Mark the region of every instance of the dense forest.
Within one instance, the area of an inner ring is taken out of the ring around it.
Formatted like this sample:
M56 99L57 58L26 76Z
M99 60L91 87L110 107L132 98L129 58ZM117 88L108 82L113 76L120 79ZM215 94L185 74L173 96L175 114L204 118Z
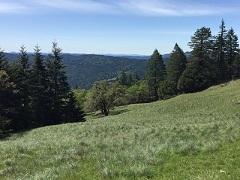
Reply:
M103 115L108 116L111 109L117 106L135 103L145 103L170 98L182 93L190 93L203 90L213 85L223 83L240 77L240 56L238 38L233 29L226 30L224 21L222 21L218 35L213 35L210 28L204 27L196 30L189 43L189 45L192 50L191 55L185 53L177 43L176 43L172 52L167 62L163 60L162 56L157 49L155 50L147 63L144 78L138 75L138 69L132 70L136 61L132 61L132 64L127 61L119 65L123 68L121 73L116 76L108 77L104 80L95 82L92 87L88 90L78 88L74 89L70 88L66 74L66 69L63 63L63 55L56 43L53 43L52 53L46 57L42 55L39 47L35 47L35 52L32 56L32 63L29 62L29 57L24 47L21 47L17 62L8 63L5 53L1 51L0 58L0 132L10 132L42 126L63 123L84 121L84 116L83 109L86 113L95 112L99 112ZM91 72L86 73L85 76L89 76L94 74L94 69L101 68L97 65L103 61L92 60L95 65ZM103 71L111 70L112 60L105 60ZM140 69L144 66L144 61L138 60L138 63L141 62ZM79 69L75 69L76 74L73 75L77 77ZM108 61L110 66L106 65Z
M12 131L19 131L36 127L56 124L77 121L84 121L84 113L77 105L75 97L67 81L67 79L62 61L61 50L54 41L52 49L52 52L49 56L47 61L43 61L43 57L38 46L35 47L35 52L33 56L33 62L30 66L29 58L24 46L21 47L18 59L15 63L8 64L2 51L0 53L0 111L0 130L5 132Z

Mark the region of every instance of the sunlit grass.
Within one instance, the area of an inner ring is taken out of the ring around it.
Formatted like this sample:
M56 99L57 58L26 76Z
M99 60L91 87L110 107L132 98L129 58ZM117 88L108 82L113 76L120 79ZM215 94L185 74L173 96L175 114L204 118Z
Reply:
M90 116L87 122L83 123L67 124L36 129L22 134L15 135L8 139L0 141L0 178L13 179L122 179L145 179L149 178L162 179L220 179L223 177L233 179L240 177L240 171L233 171L232 168L239 169L240 163L234 163L234 157L240 156L239 148L240 144L238 140L240 136L240 81L235 81L226 85L216 86L209 89L203 92L193 94L181 95L175 98L148 104L132 105L118 108L113 112L111 116L97 119ZM204 158L209 163L203 164ZM226 163L230 158L231 160L228 165ZM228 173L225 177L224 172ZM235 149L239 149L235 153Z

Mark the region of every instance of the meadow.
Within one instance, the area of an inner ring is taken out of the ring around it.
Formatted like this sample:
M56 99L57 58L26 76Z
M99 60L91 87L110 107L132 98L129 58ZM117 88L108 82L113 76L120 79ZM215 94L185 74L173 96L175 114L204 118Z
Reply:
M171 99L147 104L132 105L115 108L109 117L98 118L92 115L87 117L87 122L44 127L14 135L0 141L0 179L113 179L239 179L240 175L240 81L232 81L232 82L212 87L202 92L181 95Z

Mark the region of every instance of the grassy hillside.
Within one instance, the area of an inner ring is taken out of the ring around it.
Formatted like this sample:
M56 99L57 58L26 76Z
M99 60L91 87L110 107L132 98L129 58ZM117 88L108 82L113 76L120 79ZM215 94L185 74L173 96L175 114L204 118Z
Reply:
M213 87L203 92L192 94L182 95L172 99L148 104L134 105L118 108L114 111L110 117L100 118L89 117L89 120L85 123L68 124L37 129L21 134L15 135L8 139L0 141L0 179L94 179L199 179L238 179L240 176L240 81L236 81L228 84Z

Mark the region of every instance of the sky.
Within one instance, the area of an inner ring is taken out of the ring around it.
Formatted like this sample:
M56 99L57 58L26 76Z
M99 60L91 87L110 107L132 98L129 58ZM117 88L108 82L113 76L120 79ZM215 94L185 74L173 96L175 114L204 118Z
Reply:
M52 42L56 40L65 53L122 54L126 54L131 55L135 54L142 55L150 55L156 47L162 54L171 52L175 43L178 43L184 51L189 51L188 43L191 37L197 29L203 26L211 27L213 34L218 33L218 28L222 18L225 20L227 28L233 27L236 33L240 34L240 1L238 0L134 0L0 0L0 48L7 52L16 52L23 44L29 52L33 51L34 46L39 45L44 53L50 52Z

